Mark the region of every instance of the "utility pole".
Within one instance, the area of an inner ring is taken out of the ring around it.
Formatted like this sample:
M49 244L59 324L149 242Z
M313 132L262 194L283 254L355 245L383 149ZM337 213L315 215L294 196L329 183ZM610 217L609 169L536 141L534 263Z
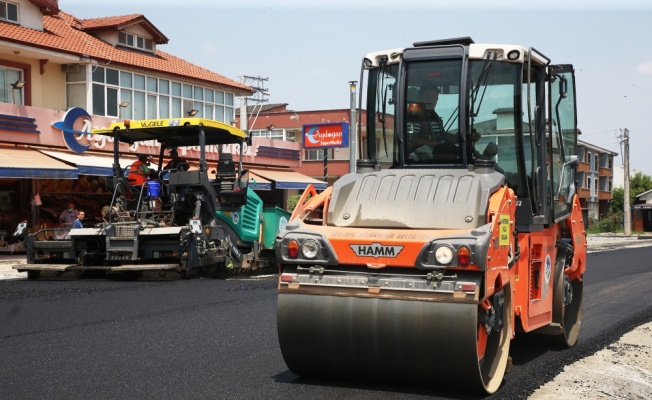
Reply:
M351 173L355 172L357 145L356 146L357 140L357 125L356 123L357 119L356 114L356 81L349 81L350 93L350 106L349 129L349 138L350 156L349 161L350 165L349 172Z
M623 131L623 147L624 169L624 235L631 235L631 217L630 194L630 182L629 153L629 132L626 127Z
M243 98L241 102L240 121L240 129L241 129L247 132L253 126L262 107L258 108L255 117L253 116L257 104L270 101L266 98L271 95L266 87L266 82L268 82L269 78L265 78L258 76L248 76L244 75L240 77L241 83L249 86L256 90L252 95L253 96ZM251 124L247 112L249 103L255 103L252 112L253 121Z

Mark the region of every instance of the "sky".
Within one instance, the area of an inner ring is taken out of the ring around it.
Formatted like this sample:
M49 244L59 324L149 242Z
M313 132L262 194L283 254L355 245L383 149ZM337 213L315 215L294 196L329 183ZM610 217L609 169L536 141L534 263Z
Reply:
M628 129L630 140L630 171L652 175L652 11L651 0L548 0L537 6L527 0L457 0L453 1L417 0L247 0L233 1L211 0L113 0L109 2L91 2L87 0L59 0L60 9L79 18L92 18L141 13L170 39L168 44L160 45L159 49L237 81L243 76L265 77L270 103L287 103L290 110L301 111L350 108L349 81L359 81L362 57L369 52L411 46L413 42L467 36L471 36L476 43L503 43L533 47L556 63L574 65L576 73L579 139L619 154L613 164L623 166L621 143L624 129Z

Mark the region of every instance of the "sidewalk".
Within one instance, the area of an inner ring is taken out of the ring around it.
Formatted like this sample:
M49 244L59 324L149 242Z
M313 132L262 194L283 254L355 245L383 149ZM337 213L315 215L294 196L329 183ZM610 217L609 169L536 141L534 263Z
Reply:
M0 280L23 279L27 279L27 272L19 272L12 268L13 265L22 264L26 263L26 254L0 254Z

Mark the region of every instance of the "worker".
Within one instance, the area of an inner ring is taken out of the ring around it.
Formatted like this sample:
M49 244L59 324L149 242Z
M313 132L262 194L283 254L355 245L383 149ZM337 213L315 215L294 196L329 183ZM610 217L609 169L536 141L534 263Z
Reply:
M416 161L433 160L432 152L435 146L442 143L457 144L457 135L453 134L448 134L445 130L442 119L435 110L438 100L440 92L438 87L435 84L429 83L421 86L418 96L418 102L415 110L408 109L408 112L415 111L417 115L408 118L407 131L410 142L410 148L414 150L410 155L410 159Z
M150 177L156 172L148 166L150 161L148 155L141 154L135 162L130 165L127 177L127 181L132 185L138 186L144 184L147 180Z
M180 158L178 154L178 150L172 147L169 152L171 159L165 166L164 169L169 170L167 169L180 170L187 171L190 166L186 159Z
M73 222L72 229L76 229L83 228L83 221L85 216L85 212L83 211L79 211L78 214L77 219Z
M75 208L75 202L70 201L66 209L60 213L59 218L61 227L66 228L71 228L78 216L78 212Z

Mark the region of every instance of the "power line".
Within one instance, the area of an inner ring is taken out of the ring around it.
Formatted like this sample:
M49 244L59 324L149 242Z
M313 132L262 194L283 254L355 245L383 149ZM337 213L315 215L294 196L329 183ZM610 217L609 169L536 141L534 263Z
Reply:
M581 136L583 137L586 136L594 136L608 134L614 134L614 136L618 137L618 133L619 129L614 129L610 130L597 132L589 133L582 132Z

